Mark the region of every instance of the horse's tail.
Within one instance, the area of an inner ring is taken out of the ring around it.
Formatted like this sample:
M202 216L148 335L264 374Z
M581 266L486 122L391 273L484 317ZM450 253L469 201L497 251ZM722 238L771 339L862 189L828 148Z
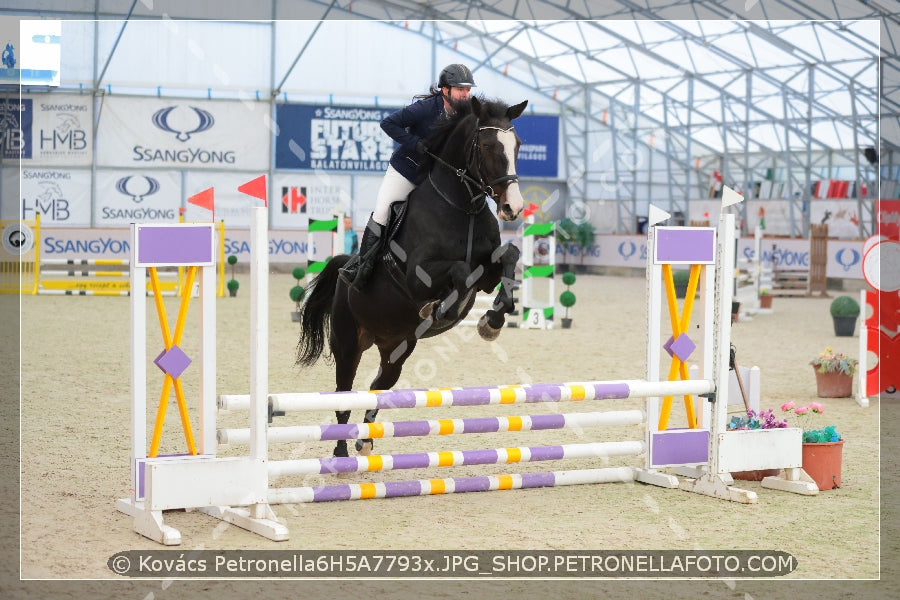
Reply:
M336 290L339 279L339 270L350 259L350 255L338 255L328 262L324 268L312 281L309 292L301 309L301 333L298 343L296 364L306 366L314 365L324 350L326 333L330 328L331 311Z

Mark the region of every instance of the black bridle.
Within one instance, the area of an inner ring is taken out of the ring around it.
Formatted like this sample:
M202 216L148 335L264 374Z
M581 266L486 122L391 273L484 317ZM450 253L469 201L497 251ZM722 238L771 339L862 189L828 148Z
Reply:
M480 133L485 130L494 130L502 132L507 132L513 130L512 126L504 130L495 126L480 126L476 118L472 140L467 151L465 167L461 168L455 167L429 151L425 152L441 165L450 170L466 188L470 196L468 209L461 209L469 215L465 261L471 265L475 216L485 208L488 195L499 204L499 195L493 187L504 182L507 186L519 180L517 174L506 174L491 181L485 182L481 171L482 155L478 142ZM440 189L429 171L428 177L432 186L439 195L452 206L460 208ZM477 178L468 173L473 172Z
M518 174L506 174L485 183L481 170L482 154L478 143L480 132L487 130L495 130L501 132L507 132L513 130L512 126L506 129L494 126L479 126L477 119L471 141L468 145L465 167L461 168L455 167L430 151L426 151L434 160L454 173L454 174L466 188L470 197L469 202L475 212L479 212L484 206L484 200L489 196L499 203L500 194L493 188L499 184L510 184L518 181ZM441 191L431 177L429 172L429 178L434 188L446 200L450 201ZM470 172L475 174L478 178L471 176Z

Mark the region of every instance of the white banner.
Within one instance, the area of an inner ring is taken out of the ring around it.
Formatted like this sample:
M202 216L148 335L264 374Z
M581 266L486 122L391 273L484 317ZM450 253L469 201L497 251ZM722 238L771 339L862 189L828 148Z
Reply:
M135 168L154 167L176 167L186 169L227 169L264 171L268 169L271 137L268 105L263 103L228 101L204 101L195 99L129 98L107 96L102 106L98 131L98 165Z
M34 219L36 213L41 213L41 227L91 227L91 174L89 170L45 169L29 169L23 168L21 172L21 191L20 218L26 220Z
M5 220L17 220L21 219L20 185L20 172L18 167L3 167L0 171L0 219Z
M99 227L116 227L127 226L131 223L178 223L179 210L182 204L181 196L180 175L177 171L143 171L144 175L133 171L98 170L96 176L96 190L94 208L94 224Z
M23 166L90 166L93 143L92 110L92 96L43 94L26 96L32 100L33 119L31 136L32 150L30 159L23 157Z
M278 229L307 229L310 218L317 220L330 219L338 212L349 214L351 203L351 177L346 175L332 175L325 173L298 173L294 174L277 174L273 177L274 199L270 200L272 227Z
M258 177L258 175L235 173L197 171L186 174L184 195L185 221L194 222L225 221L226 228L250 228L250 209L255 206L263 206L262 200L238 191L238 187ZM187 199L209 188L214 189L214 215L208 210L187 202ZM269 191L270 212L273 204Z

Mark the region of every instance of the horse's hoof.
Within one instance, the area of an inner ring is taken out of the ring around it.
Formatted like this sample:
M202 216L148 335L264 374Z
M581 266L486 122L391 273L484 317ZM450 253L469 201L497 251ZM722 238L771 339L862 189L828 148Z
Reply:
M431 317L434 312L435 307L439 304L439 301L432 301L427 303L420 308L418 312L419 318L424 319Z
M373 442L369 441L364 441L359 440L356 445L357 453L362 456L368 456L372 454L373 448Z
M482 316L478 323L477 330L481 338L487 341L493 341L498 338L502 328L495 328L490 325L487 316Z

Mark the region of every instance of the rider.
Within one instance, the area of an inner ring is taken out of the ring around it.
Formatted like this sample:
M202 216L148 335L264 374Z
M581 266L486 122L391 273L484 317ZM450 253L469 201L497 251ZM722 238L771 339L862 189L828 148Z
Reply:
M375 208L366 226L360 247L359 261L353 261L342 269L342 273L358 290L366 283L374 267L376 257L380 252L383 242L383 234L389 218L390 206L393 202L404 200L424 179L425 175L418 167L426 152L424 141L429 136L432 125L442 116L453 112L453 102L468 101L471 87L475 87L473 76L469 68L462 64L450 64L441 71L437 85L432 85L428 94L416 96L417 101L392 113L381 122L382 129L399 145L393 153L378 193Z

